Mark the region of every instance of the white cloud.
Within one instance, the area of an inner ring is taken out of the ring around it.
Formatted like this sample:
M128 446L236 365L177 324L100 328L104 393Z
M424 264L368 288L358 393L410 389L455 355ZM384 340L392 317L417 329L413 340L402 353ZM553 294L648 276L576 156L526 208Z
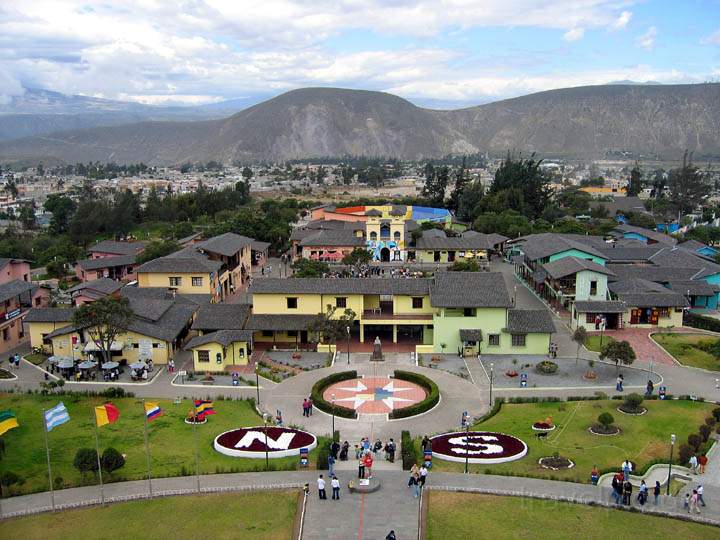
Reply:
M719 29L710 35L702 38L700 42L703 44L714 45L720 45L720 29Z
M616 30L620 30L625 28L630 21L632 17L632 12L628 11L623 11L615 21L611 24L611 29Z
M636 45L648 51L652 51L655 45L657 34L657 30L655 26L650 26L646 32L637 38Z
M584 29L580 28L574 28L563 34L563 38L565 41L572 42L580 40L584 34Z

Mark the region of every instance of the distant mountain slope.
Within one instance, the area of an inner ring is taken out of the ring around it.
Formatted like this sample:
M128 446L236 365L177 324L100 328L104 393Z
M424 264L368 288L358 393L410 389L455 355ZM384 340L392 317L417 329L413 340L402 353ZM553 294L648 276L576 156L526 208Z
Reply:
M188 160L279 159L354 154L394 156L411 159L474 151L502 152L511 149L556 156L579 157L600 157L615 150L677 158L686 147L701 155L720 155L720 84L693 85L605 85L555 90L454 111L422 109L397 96L379 92L323 88L310 88L291 91L247 109L225 119L200 122L147 122L111 127L76 130L0 143L0 159L55 158L71 162L82 160L142 161L161 164L175 164Z

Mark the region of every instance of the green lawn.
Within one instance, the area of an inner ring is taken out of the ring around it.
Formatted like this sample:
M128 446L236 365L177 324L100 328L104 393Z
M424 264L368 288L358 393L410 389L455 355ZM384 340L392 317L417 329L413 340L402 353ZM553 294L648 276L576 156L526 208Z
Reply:
M618 538L626 538L654 540L662 538L719 538L720 528L668 518L645 515L607 508L527 498L507 497L478 494L430 491L427 524L428 539L485 538L496 540L538 539L573 540L580 538L592 540L614 540Z
M24 479L24 484L10 487L13 494L48 490L48 483L41 410L55 405L62 400L69 411L70 421L52 430L49 435L53 476L62 478L65 487L82 485L81 475L72 465L76 449L83 447L94 448L93 407L106 402L106 398L96 398L72 396L48 396L17 394L0 394L0 410L10 409L16 414L20 427L10 430L4 436L6 450L0 461L0 472L7 470L13 471ZM171 400L160 399L159 403L165 414L149 424L149 437L153 476L160 477L195 474L193 427L184 423L184 418L191 406L189 399L176 406ZM248 401L216 401L214 407L218 414L210 416L206 424L197 426L201 473L205 474L265 470L265 460L228 457L215 451L211 443L218 434L233 428L258 425L262 422ZM120 409L120 419L115 423L99 428L100 451L111 446L126 455L126 464L109 478L103 477L104 481L135 480L145 478L146 468L143 433L144 420L141 400L134 398L110 399ZM270 467L280 470L296 469L299 459L295 457L270 460ZM316 449L310 455L310 464L314 466ZM325 444L326 440L319 437L318 445Z
M601 351L600 340L601 335L588 335L585 345L585 348L590 351L599 352ZM602 342L603 346L610 342L616 341L611 337L603 334L602 338Z
M40 353L36 353L34 354L29 354L24 356L24 359L30 362L35 365L39 365L46 361L48 357L48 355Z
M683 365L701 368L716 371L720 371L720 360L696 345L703 343L710 343L718 339L714 337L706 334L687 334L665 333L652 334L652 338L673 356L677 360Z
M504 404L500 412L486 422L472 426L476 430L501 432L518 437L528 445L528 453L524 458L510 463L491 465L470 465L470 471L532 476L588 483L592 465L597 465L601 471L619 467L626 457L635 461L641 469L653 460L668 457L670 434L675 433L679 444L685 442L689 434L696 432L715 405L689 401L646 401L642 404L648 408L648 413L641 416L627 416L615 409L622 402L615 400L601 401L578 401L554 403ZM591 434L588 429L603 411L609 411L622 431L619 436L605 437ZM577 465L569 470L554 471L540 467L537 462L541 457L550 456L555 452L571 459ZM539 442L531 428L532 423L542 420L550 415L557 427L545 439ZM464 471L464 464L433 459L433 470Z
M238 493L172 497L150 500L112 504L104 508L96 507L18 518L0 522L0 538L42 538L46 540L74 540L78 538L100 538L104 540L151 539L163 540L169 538L177 540L198 538L260 540L291 540L298 496L293 490L272 492Z

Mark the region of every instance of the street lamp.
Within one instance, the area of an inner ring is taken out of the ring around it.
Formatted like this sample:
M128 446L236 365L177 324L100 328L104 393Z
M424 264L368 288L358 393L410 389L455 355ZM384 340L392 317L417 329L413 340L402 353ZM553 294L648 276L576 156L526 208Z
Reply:
M267 425L268 415L265 413L263 413L264 430L265 442L265 448L266 466L266 470L269 470L269 455L268 444Z
M335 394L331 394L332 412L332 428L331 435L334 441L335 423Z
M256 399L258 410L260 406L260 400L259 379L259 365L256 361L255 365L256 385Z
M676 439L676 434L671 434L671 441L670 456L668 473L666 491L666 495L670 495L670 488L671 474L672 466L673 452L674 446Z
M347 336L347 363L349 366L350 362L350 334L351 330L350 326L346 326Z
M494 363L490 362L490 378L489 376L490 383L489 403L492 407L493 400L492 399L493 384L494 372Z
M517 290L517 286L515 283L514 287L513 304L514 308L516 306Z

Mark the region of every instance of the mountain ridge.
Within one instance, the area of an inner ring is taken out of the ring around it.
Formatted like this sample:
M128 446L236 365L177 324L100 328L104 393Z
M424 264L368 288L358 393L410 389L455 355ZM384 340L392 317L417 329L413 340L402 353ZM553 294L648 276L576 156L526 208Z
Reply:
M595 158L614 152L677 157L687 148L702 156L720 156L720 83L687 85L600 85L551 90L455 110L425 109L395 95L381 92L320 87L292 90L238 112L227 118L201 121L141 122L102 128L81 129L0 143L0 160L52 158L70 162L92 160L126 162L139 161L156 164L178 164L186 161L283 159L351 155L383 155L411 159L437 157L452 153L483 152L502 153L509 149L565 157Z

